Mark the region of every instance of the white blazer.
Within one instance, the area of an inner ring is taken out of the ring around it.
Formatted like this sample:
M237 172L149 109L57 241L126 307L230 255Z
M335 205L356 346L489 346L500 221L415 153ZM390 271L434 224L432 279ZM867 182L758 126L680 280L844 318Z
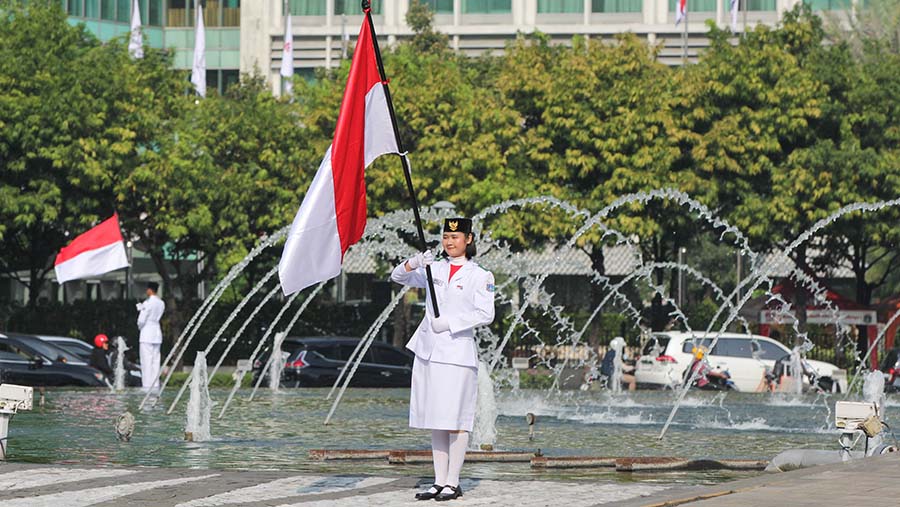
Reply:
M138 318L137 324L140 331L140 337L139 342L144 343L162 343L162 334L160 325L160 321L165 309L165 304L158 296L154 295L138 305L140 312Z
M494 320L494 279L492 274L470 260L460 268L448 282L450 265L446 259L431 264L436 296L441 317L446 317L450 330L442 333L435 333L432 329L433 309L431 301L432 294L427 291L425 316L406 346L420 358L429 361L473 367L478 367L478 356L474 338L474 328L489 324ZM391 279L398 283L419 288L427 288L426 269L422 268L409 272L405 271L405 262L392 270Z

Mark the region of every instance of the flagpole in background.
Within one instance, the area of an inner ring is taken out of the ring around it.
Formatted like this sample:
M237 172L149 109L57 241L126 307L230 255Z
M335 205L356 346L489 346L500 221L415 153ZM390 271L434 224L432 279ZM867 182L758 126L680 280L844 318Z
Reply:
M378 68L382 83L397 146L401 160L413 210L415 221L420 242L420 248L423 252L427 247L419 211L418 201L413 186L409 161L401 139L387 79L385 74L381 55L371 14L371 0L362 0L361 7L367 18L372 38ZM432 308L435 317L439 317L440 313L435 295L432 273L430 266L426 266L426 272L428 288L432 296Z

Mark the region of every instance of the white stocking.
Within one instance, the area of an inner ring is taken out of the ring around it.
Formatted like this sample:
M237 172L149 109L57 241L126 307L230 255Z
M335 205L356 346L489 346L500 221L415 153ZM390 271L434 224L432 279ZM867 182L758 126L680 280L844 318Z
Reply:
M435 484L442 486L447 484L449 460L450 436L449 432L445 430L432 430L432 445L433 461L435 473ZM431 492L436 493L436 491Z
M469 436L468 432L463 431L449 434L449 469L445 485L458 487L460 473L464 462L468 444Z

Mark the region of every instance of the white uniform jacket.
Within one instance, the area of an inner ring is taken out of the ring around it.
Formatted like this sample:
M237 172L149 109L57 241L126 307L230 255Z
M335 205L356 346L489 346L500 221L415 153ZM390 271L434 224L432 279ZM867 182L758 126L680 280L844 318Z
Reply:
M433 262L431 267L440 315L446 318L451 330L441 333L435 333L431 326L433 311L431 300L432 294L427 290L425 317L405 347L422 359L437 362L478 368L477 350L474 339L474 328L489 324L494 320L494 279L492 274L471 261L465 262L448 282L450 265L447 260ZM426 270L422 268L409 272L405 271L405 262L392 270L391 279L398 283L419 288L427 288Z
M162 334L160 325L160 321L165 309L165 304L158 296L154 295L138 305L140 310L137 323L140 333L140 337L139 341L142 343L162 343Z

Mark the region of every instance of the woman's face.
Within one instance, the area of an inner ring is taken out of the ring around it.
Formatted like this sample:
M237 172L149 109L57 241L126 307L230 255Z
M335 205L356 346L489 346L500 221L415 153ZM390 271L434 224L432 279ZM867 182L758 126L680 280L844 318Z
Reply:
M450 257L459 257L465 255L466 245L472 241L471 235L467 235L461 232L443 232L442 242L444 250Z

